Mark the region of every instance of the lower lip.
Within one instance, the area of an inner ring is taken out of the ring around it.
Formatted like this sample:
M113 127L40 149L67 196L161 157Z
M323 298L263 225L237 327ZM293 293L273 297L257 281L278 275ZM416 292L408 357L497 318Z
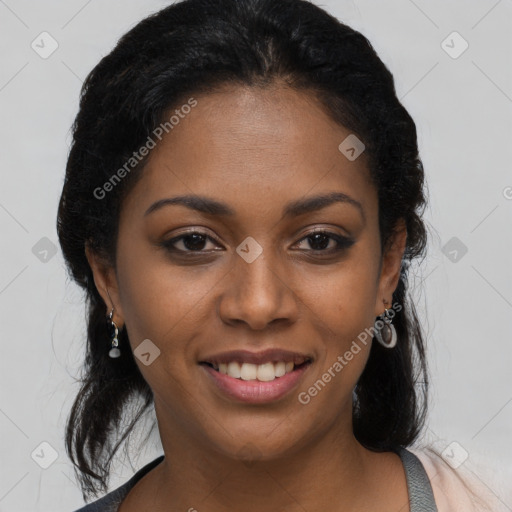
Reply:
M205 364L200 365L212 379L217 388L230 398L247 403L266 403L278 400L292 391L298 384L300 380L311 364L311 362L293 371L271 381L264 382L256 380L247 381L235 378L217 371Z

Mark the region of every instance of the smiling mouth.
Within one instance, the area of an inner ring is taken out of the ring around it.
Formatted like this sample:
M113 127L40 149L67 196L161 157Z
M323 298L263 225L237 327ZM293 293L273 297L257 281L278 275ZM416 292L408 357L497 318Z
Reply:
M270 382L311 364L312 359L307 359L298 364L292 361L287 361L267 362L262 364L242 363L236 361L232 361L228 363L219 363L201 362L200 364L205 365L220 373L239 380L250 381Z

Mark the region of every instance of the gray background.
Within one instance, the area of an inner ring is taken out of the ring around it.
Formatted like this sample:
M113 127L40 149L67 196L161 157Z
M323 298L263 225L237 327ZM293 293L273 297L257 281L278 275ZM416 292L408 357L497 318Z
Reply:
M432 443L440 452L450 446L465 462L485 484L497 492L505 481L512 482L512 384L510 368L512 363L512 272L510 268L512 241L512 193L511 150L512 71L511 60L512 0L447 1L437 0L337 1L317 3L368 37L395 77L397 93L417 124L421 155L426 169L430 201L426 216L432 236L427 259L412 271L411 280L428 339L432 387L429 427L421 443ZM0 42L2 65L0 70L1 140L0 226L2 237L0 276L0 339L2 344L0 418L1 473L0 482L0 511L71 511L83 504L63 445L64 423L77 389L73 378L80 368L85 325L81 291L67 279L54 225L70 138L70 127L77 110L79 90L84 77L126 31L146 15L168 4L157 0L92 0L46 1L0 0ZM145 452L131 452L133 465L121 457L112 476L111 489L124 482L134 471L162 452L156 434ZM30 46L34 40L41 51L51 48L48 36L38 36L46 30L58 44L57 50L45 60ZM451 35L455 30L470 44L460 56L463 40ZM500 494L512 511L512 498ZM486 466L497 474L486 474Z

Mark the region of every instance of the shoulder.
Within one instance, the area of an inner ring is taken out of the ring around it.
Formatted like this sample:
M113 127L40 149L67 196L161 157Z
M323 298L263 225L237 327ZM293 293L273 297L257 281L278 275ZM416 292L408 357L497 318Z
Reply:
M117 512L121 503L131 488L136 483L131 479L121 486L98 499L88 504L81 508L74 511L75 512Z
M119 506L122 500L128 491L124 491L124 487L128 484L124 484L124 485L109 493L97 500L88 504L81 508L74 511L75 512L117 512Z
M438 512L510 512L507 502L508 498L504 495L505 489L498 489L498 485L484 480L475 472L475 468L471 468L471 464L468 460L455 469L450 466L439 453L430 448L406 448L419 458L429 478L438 510Z
M74 511L75 512L117 512L121 503L138 481L152 469L158 465L165 457L161 455L136 472L126 483L119 487L93 502L90 503L81 508Z

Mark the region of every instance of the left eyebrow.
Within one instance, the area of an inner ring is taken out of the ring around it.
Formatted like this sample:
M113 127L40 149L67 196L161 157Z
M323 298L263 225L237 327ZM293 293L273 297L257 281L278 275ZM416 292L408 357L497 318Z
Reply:
M345 203L354 206L359 212L363 220L366 221L365 213L361 203L346 194L339 192L334 192L332 193L309 197L288 203L285 208L283 213L283 217L290 217L302 215L308 213L322 209L335 203Z
M365 213L361 203L346 194L339 192L334 192L327 194L313 196L291 202L286 205L283 211L283 217L294 217L319 210L338 202L352 205L358 210L363 220L366 221ZM167 205L182 205L186 207L206 214L224 216L234 216L235 212L230 206L225 203L204 196L194 195L183 195L158 200L149 207L144 214L144 217L155 211Z

